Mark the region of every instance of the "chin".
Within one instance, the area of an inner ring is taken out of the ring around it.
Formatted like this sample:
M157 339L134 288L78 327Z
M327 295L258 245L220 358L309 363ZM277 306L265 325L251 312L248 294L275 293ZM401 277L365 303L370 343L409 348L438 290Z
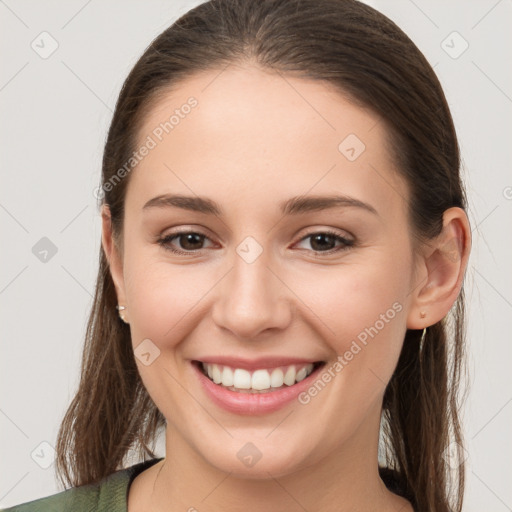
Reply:
M202 454L210 465L225 473L230 473L234 477L244 479L259 479L264 480L289 475L314 463L310 453L304 449L303 442L301 447L290 444L284 446L281 442L279 447L262 437L261 438L245 442L234 440L227 444L218 443L217 446L223 449L215 450L210 446L207 452Z

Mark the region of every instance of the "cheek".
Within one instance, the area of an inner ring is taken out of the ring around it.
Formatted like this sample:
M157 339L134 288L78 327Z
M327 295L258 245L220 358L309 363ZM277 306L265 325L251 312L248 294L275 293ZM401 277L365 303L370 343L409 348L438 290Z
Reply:
M348 386L356 396L360 397L360 403L382 391L390 378L397 363L406 329L407 298L410 291L409 271L411 262L403 252L400 257L388 250L372 254L371 261L343 266L323 272L303 273L294 290L314 314L313 321L340 362L334 374L344 376L335 379L339 385Z
M136 346L138 340L148 338L154 340L161 346L170 347L179 343L181 337L186 334L184 328L190 329L190 323L200 309L202 299L204 299L212 285L212 274L206 267L182 265L172 265L161 257L145 254L142 250L140 254L132 253L125 261L125 279L126 291L130 308L130 320L133 341Z
M185 396L179 383L186 382L189 377L186 366L182 364L180 343L187 337L198 324L205 313L202 309L202 300L214 283L211 273L205 269L184 265L173 265L159 257L141 252L133 252L125 258L125 283L130 312L130 325L132 344L136 356L142 349L144 340L151 340L159 351L157 356L153 356L154 346L149 344L150 357L155 359L146 366L142 360L137 361L138 370L146 389L154 402L167 419L178 411L184 417L195 407ZM194 414L202 414L198 409Z
M379 320L382 314L395 318L397 309L406 309L405 301L409 292L409 262L404 260L397 266L395 257L382 253L365 262L343 265L333 268L301 273L300 280L296 275L294 289L298 297L316 314L332 337L341 343L340 348L344 348L342 342L348 338L357 337L358 333ZM392 306L398 302L402 307Z

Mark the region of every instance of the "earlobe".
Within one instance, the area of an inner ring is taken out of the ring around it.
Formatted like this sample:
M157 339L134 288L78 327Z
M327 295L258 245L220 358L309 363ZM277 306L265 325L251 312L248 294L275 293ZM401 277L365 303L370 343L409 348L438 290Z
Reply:
M460 292L469 256L471 241L471 233L467 216L462 208L454 207L445 211L443 217L443 228L440 234L428 244L429 249L422 258L423 282L415 284L415 288L407 322L407 329L422 329L439 321L447 315Z
M122 260L116 243L113 236L110 212L108 205L103 205L101 210L102 224L102 246L109 264L109 269L115 286L118 302L119 304L126 305L125 295L123 269Z

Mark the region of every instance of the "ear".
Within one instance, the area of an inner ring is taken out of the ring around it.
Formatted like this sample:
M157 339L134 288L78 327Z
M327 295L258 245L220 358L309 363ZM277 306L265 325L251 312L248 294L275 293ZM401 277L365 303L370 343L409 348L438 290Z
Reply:
M120 305L126 305L126 299L124 281L122 257L121 252L112 234L112 227L110 211L108 205L102 205L101 211L102 221L102 246L109 264L110 271L115 287L119 306Z
M429 241L423 253L419 258L417 270L417 278L414 284L415 288L411 291L412 301L407 320L407 329L422 329L434 324L442 319L447 315L460 292L469 257L471 245L471 232L467 216L463 208L453 207L443 213L443 227L441 233L433 240Z

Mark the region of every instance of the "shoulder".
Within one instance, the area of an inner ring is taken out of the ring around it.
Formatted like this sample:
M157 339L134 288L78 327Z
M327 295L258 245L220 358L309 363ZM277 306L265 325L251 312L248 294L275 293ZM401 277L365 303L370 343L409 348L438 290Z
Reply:
M53 495L0 510L2 512L126 512L127 508L126 503L129 485L136 476L141 472L163 459L159 458L146 461L132 465L128 468L117 471L97 483L71 488Z
M0 512L65 512L75 510L78 512L97 510L99 490L99 485L88 485L69 489L53 495L17 505L1 510Z

